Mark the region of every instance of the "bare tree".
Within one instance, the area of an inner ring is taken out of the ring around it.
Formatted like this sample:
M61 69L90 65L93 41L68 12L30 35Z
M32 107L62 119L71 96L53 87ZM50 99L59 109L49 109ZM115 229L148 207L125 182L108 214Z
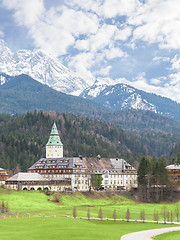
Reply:
M1 213L5 213L5 207L4 200L2 200L1 207Z
M77 216L76 207L73 207L73 218L76 218Z
M166 209L167 208L163 207L163 215L164 223L166 223Z
M158 225L159 217L158 211L156 212L155 210L154 212L154 221L156 221Z
M113 218L115 222L116 220L116 210L114 210L113 213Z
M180 206L176 205L176 212L177 222L179 222L179 207Z
M88 207L87 216L88 220L90 220L90 211Z
M169 222L170 216L169 209L166 214L167 220L167 222Z
M145 221L145 213L144 209L143 209L140 214L140 218L144 224Z
M127 222L129 222L130 217L130 213L129 208L127 208L126 217Z
M173 211L171 209L171 223L173 223Z
M101 208L99 209L98 218L100 218L102 222L103 218L103 213Z

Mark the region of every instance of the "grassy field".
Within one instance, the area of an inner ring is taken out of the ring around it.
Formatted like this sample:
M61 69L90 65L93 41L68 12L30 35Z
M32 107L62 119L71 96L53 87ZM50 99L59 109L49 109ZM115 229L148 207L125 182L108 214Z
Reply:
M159 235L154 238L156 240L179 240L180 238L180 231L174 231L176 232L172 232Z
M150 220L153 219L154 210L159 210L159 218L163 219L163 215L161 213L164 207L168 210L172 210L175 216L175 210L179 204L149 204L139 203L127 197L111 193L103 193L99 192L90 194L88 193L76 193L60 194L60 193L48 196L43 193L35 191L31 192L22 191L20 192L1 189L0 192L0 201L8 202L8 205L12 215L11 219L0 219L1 240L12 239L48 239L81 239L85 240L96 239L112 240L119 239L121 235L131 232L170 226L171 227L174 225L168 224L143 223L120 221L107 221L75 219L70 218L72 215L73 207L76 206L78 217L87 217L87 210L90 209L90 217L97 217L100 208L102 209L104 218L112 218L114 209L116 210L117 218L124 218L128 207L130 210L130 219L140 219L140 210L145 209L146 219ZM19 213L19 218L16 219L15 214ZM36 215L42 215L47 217L41 217ZM30 218L26 215L30 213ZM177 238L171 238L171 240L175 240ZM56 218L52 216L56 214ZM64 217L65 215L69 217Z
M21 239L32 240L37 240L41 239L45 240L54 239L54 240L58 239L65 240L69 239L76 240L113 240L119 240L121 236L127 233L131 232L157 228L157 224L147 223L136 223L128 222L130 223L120 221L116 222L109 221L87 220L83 220L59 217L54 218L52 217L46 217L42 218L38 217L26 217L17 219L14 217L10 219L0 219L0 226L1 240ZM158 224L158 228L164 227L164 224Z
M170 204L163 203L159 204L150 204L133 201L133 200L127 197L120 195L112 193L95 192L90 194L88 193L80 193L78 192L74 193L62 194L60 193L48 196L42 193L36 191L32 192L24 191L19 192L15 191L5 190L0 190L0 201L8 202L9 207L12 212L16 212L22 214L30 213L31 214L43 214L50 215L55 214L58 216L72 216L72 210L74 206L76 206L77 212L77 217L86 217L88 208L90 211L90 216L96 218L98 215L99 209L101 208L103 212L103 217L108 218L112 218L114 209L116 212L117 218L126 218L127 207L130 211L130 219L140 219L140 213L144 208L145 214L145 220L153 220L154 216L154 211L158 211L159 215L159 220L163 220L163 211L165 207L167 213L168 211L173 211L173 217L174 221L177 221L176 216L176 210L178 206L180 212L180 202L175 204L174 203Z

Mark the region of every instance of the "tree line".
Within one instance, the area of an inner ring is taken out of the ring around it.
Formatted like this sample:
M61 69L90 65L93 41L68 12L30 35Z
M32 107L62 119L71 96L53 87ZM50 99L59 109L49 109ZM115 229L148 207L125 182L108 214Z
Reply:
M165 199L170 196L172 198L173 191L172 190L171 182L169 182L168 176L168 172L166 168L167 164L167 161L164 156L158 159L154 157L151 158L143 157L139 165L138 172L138 190L139 196L142 201L149 202L158 202Z

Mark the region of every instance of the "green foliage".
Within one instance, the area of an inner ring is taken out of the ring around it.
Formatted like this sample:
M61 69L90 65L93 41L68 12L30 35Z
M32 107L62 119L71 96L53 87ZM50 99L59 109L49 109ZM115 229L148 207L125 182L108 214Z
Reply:
M108 140L113 142L110 149L108 148L106 152L105 149L109 144L103 145L103 149L100 147L101 153L97 151L95 138L91 134L91 138L86 139L86 143L88 142L95 145L91 150L87 147L84 149L86 153L93 154L101 154L102 156L110 151L112 155L113 149L113 145L115 141L119 142L126 145L126 149L119 148L119 152L125 157L123 158L132 160L131 151L134 151L134 158L137 159L137 153L143 155L155 155L159 157L164 154L168 154L174 145L175 144L180 141L180 123L149 111L135 110L134 109L123 111L113 111L98 104L79 97L77 97L58 92L34 80L30 77L24 74L15 77L5 76L10 79L7 83L0 86L0 113L8 113L13 114L31 112L35 109L41 109L44 111L54 111L77 114L81 116L85 116L90 118L99 119L120 126L122 128L129 129L128 133L122 132L122 136L114 129L103 126L103 137L107 137L104 130L107 129L107 135L112 136L110 140L108 136ZM67 131L72 130L72 121L65 121L65 126L63 122L60 123L65 127ZM77 144L76 149L76 156L80 151L82 155L83 144ZM171 107L167 111L174 111L173 106L177 105L178 109L180 105L177 104L172 101L167 105ZM162 103L160 104L162 108L160 111L168 107ZM88 126L87 122L82 127L83 130ZM157 101L163 101L163 97ZM179 117L179 112L175 111L177 114ZM34 119L29 119L30 123ZM3 118L7 119L5 115ZM116 152L116 146L114 150Z
M103 157L117 157L124 158L131 162L138 159L138 151L141 151L141 148L136 148L137 153L134 153L133 143L135 140L123 131L120 127L114 126L105 122L76 116L68 114L60 114L53 112L45 113L36 111L33 113L28 113L24 115L0 115L0 166L6 169L11 169L15 173L21 170L24 171L40 158L45 156L45 146L48 140L53 122L56 121L58 129L59 130L61 139L64 145L64 156L77 156L82 155L86 157L95 157L99 154Z
M140 196L141 199L145 201L158 201L163 199L165 193L170 190L169 186L168 175L167 168L166 170L167 160L163 157L159 158L161 159L155 159L157 158L153 157L151 159L144 157L143 157L139 165L138 172L138 184Z
M171 159L172 164L180 164L180 142L176 144L171 150L169 156L170 161Z
M93 188L96 189L101 186L102 181L103 179L101 174L92 174L91 177L91 183Z
M95 157L99 154L103 157L110 157L115 158L117 157L126 159L128 162L132 163L135 161L139 161L143 155L150 155L155 152L151 149L155 147L151 143L146 141L146 139L151 139L151 135L147 135L143 138L139 135L137 136L135 132L124 131L119 127L103 121L90 119L86 117L81 117L69 114L61 114L54 112L49 112L35 111L32 113L27 113L23 115L10 115L4 114L0 115L0 166L6 169L10 169L15 173L19 171L25 171L35 162L40 158L45 156L45 146L48 140L53 122L56 121L60 136L64 146L64 156L77 156L81 155L85 157ZM165 146L163 142L156 142L159 148ZM162 154L162 149L157 151L157 155ZM166 145L170 145L167 140ZM164 147L167 151L168 148Z

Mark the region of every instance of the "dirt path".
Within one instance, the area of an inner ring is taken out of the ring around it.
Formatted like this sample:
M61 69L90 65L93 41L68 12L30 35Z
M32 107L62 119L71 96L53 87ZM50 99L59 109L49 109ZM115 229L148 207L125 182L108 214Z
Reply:
M158 229L148 230L127 234L121 237L121 240L153 240L151 239L157 235L159 235L167 232L176 231L180 231L180 227L173 227L169 228L164 228Z

